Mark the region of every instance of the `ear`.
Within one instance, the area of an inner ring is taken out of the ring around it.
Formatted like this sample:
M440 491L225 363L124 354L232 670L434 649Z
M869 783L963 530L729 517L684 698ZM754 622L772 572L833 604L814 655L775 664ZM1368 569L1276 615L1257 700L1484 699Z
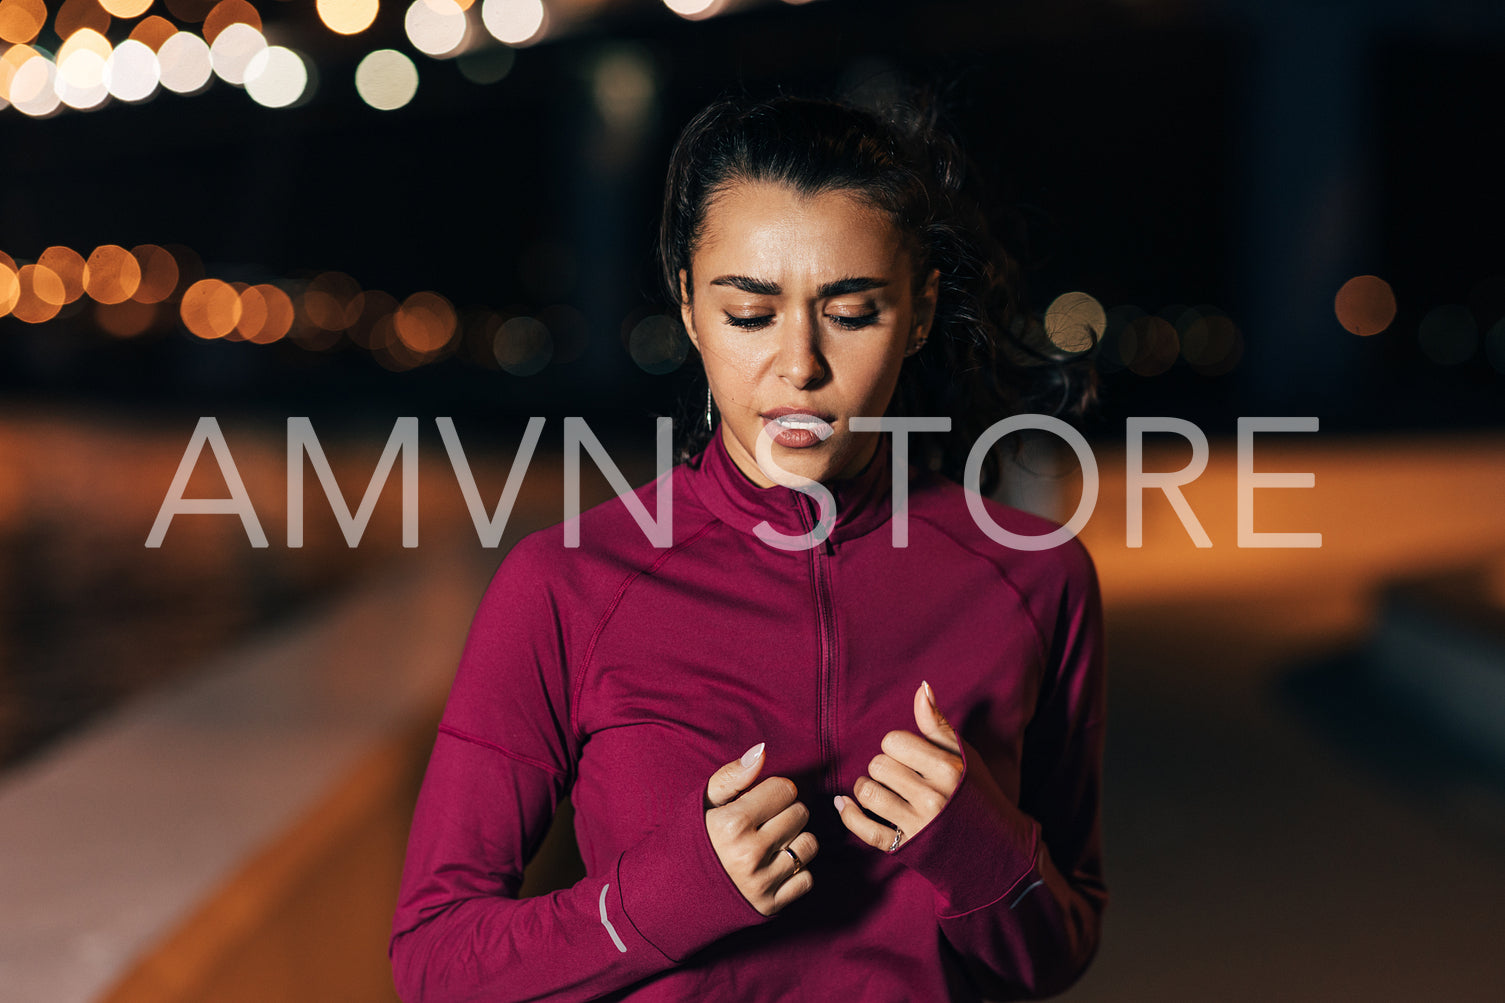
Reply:
M700 348L694 324L687 271L682 268L679 272L679 278L681 313L682 323L692 343L698 352Z
M934 317L938 298L939 282L939 269L932 269L923 287L916 297L913 306L914 324L909 336L905 355L910 355L917 351L928 337Z

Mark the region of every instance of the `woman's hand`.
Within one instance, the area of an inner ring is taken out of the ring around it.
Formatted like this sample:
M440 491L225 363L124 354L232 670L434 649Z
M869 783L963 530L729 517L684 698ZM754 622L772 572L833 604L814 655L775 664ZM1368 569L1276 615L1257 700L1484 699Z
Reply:
M914 696L914 715L921 734L900 730L890 731L881 742L882 752L869 763L868 773L854 782L853 789L858 805L890 821L897 829L870 819L846 797L838 794L834 802L844 825L862 841L890 853L915 835L940 814L961 781L964 766L961 739L939 711L928 683L923 683Z
M748 791L764 761L764 744L759 742L740 759L718 769L707 782L705 826L721 864L748 902L764 916L771 916L812 889L813 881L807 866L819 850L815 835L802 831L809 818L809 810L796 799L797 789L790 779L770 776Z

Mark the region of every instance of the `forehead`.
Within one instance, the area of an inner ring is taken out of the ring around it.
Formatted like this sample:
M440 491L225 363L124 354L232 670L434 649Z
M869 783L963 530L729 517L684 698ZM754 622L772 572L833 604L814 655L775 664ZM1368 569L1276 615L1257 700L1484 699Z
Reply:
M886 214L847 191L830 191L806 196L787 186L770 182L738 182L721 191L707 206L701 238L695 253L697 281L709 280L708 268L719 273L725 269L768 279L793 279L804 273L813 276L902 274L907 262L901 234Z

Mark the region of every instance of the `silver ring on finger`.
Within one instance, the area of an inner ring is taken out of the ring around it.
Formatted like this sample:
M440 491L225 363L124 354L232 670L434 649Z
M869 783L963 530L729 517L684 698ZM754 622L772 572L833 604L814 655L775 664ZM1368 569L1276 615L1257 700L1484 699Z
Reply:
M796 874L803 868L803 862L796 852L793 850L792 845L784 847L783 851L789 855L794 862L794 870L791 875Z
M899 846L904 836L902 829L896 826L894 830L893 840L885 852L894 853Z

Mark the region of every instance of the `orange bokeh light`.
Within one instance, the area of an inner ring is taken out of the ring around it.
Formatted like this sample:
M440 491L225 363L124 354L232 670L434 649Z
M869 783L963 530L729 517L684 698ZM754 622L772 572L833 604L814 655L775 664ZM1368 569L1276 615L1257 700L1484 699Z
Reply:
M363 305L360 286L352 277L339 272L325 272L310 282L302 297L303 311L310 321L318 327L328 331L341 331L353 326L360 317Z
M449 301L437 293L424 291L412 294L402 304L393 317L394 330L404 345L415 353L425 356L439 352L451 341L456 329L456 313Z
M53 28L59 38L66 39L81 29L88 28L98 32L102 35L108 34L112 19L110 15L100 4L99 0L65 0L56 13Z
M219 34L230 25L237 23L247 24L260 31L263 27L259 12L246 0L220 0L204 19L202 33L205 41L212 45Z
M168 299L176 288L179 278L179 267L173 255L162 247L151 244L135 247L131 253L139 264L140 282L132 298L143 304L155 304Z
M0 252L0 318L10 313L20 298L21 288L17 271L9 257Z
M242 308L240 295L234 287L220 280L207 278L194 283L184 292L180 308L180 312L184 325L196 336L209 340L223 338L233 332L241 318Z
M34 40L45 25L48 11L41 0L0 0L0 40L19 45Z
M245 340L260 344L268 344L283 338L291 328L294 316L294 310L291 298L277 286L269 284L260 284L248 287L241 291L242 315L236 327L237 331Z
M158 15L152 15L145 18L133 27L128 37L141 42L156 52L166 40L176 34L178 29L172 22Z
M42 264L26 264L17 271L19 295L11 312L16 318L28 323L41 323L56 316L65 300L65 287L61 277Z
M1338 321L1347 331L1360 336L1369 336L1387 329L1396 317L1397 305L1393 291L1388 283L1375 275L1360 275L1346 281L1335 296L1334 307Z
M85 291L96 301L103 304L117 304L130 299L140 286L142 277L140 264L130 252L118 245L102 245L94 250L86 262L82 280Z
M316 6L319 17L329 29L339 34L348 35L356 34L364 30L372 24L378 12L378 0L317 0Z
M151 7L154 0L99 0L101 6L110 14L117 18L128 19L138 17Z
M156 304L144 303L134 300L129 300L116 304L101 304L95 308L96 323L109 334L119 338L127 338L137 336L154 326L157 319L159 308Z
M82 296L84 291L83 275L86 262L82 255L67 246L55 245L44 250L36 263L51 271L62 282L64 293L59 305L73 302Z
M291 330L295 315L295 309L291 297L280 287L270 284L262 284L252 288L261 294L265 308L266 316L258 335L252 340L260 344L268 344L284 338Z

